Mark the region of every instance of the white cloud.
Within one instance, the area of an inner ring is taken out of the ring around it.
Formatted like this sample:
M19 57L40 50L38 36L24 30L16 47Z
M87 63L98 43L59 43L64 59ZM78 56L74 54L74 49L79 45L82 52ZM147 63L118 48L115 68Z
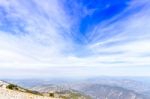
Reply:
M92 40L92 42L85 46L84 45L85 53L90 53L84 56L86 57L78 56L76 54L79 50L84 50L73 41L73 37L71 31L71 29L76 19L72 19L65 13L64 9L61 5L61 2L57 0L51 0L49 1L45 0L41 2L38 2L35 0L27 2L26 0L1 0L0 5L4 8L7 13L4 17L14 22L14 27L6 27L14 30L19 34L12 35L11 31L0 31L0 62L1 74L8 75L7 68L12 69L13 70L12 75L17 69L25 72L22 74L26 74L26 69L33 70L35 74L40 73L36 71L37 69L45 71L45 75L50 71L46 71L47 68L64 68L62 72L69 72L66 74L71 74L70 70L73 72L72 75L80 74L91 75L95 72L95 75L104 75L108 73L105 71L111 71L110 75L126 75L122 73L124 73L131 68L129 75L133 75L131 71L133 71L133 67L150 66L150 56L143 57L146 53L150 53L150 30L149 7L149 1L144 0L143 2L134 1L128 9L121 13L122 15L133 9L135 6L143 4L144 8L137 12L137 10L134 14L130 14L123 18L117 21L113 24L105 25L112 21L112 20L107 21L103 24L99 24L93 31L89 31L89 35ZM107 39L101 39L103 34L110 34L109 33L116 34ZM142 71L138 70L135 72L144 75L150 75L148 72L144 73L144 68ZM20 25L23 27L24 31L17 29L18 25ZM75 69L80 71L76 73L72 70L79 67L82 69ZM125 71L121 72L117 71L122 69L120 68L125 68ZM3 25L1 17L0 26ZM85 67L87 67L87 70L81 70ZM121 16L119 15L113 19L113 20ZM90 68L93 68L91 74L90 72ZM18 24L16 20L20 20ZM117 69L111 69L115 67ZM77 51L74 49L79 49ZM69 69L66 69L67 66ZM102 71L104 68L104 72ZM58 70L59 72L62 70Z

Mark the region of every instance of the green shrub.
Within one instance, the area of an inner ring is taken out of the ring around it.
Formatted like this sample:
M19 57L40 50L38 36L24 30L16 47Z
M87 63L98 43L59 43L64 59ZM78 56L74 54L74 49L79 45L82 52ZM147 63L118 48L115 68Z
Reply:
M37 95L42 95L42 94L36 91L34 91L26 89L26 92L29 93Z
M54 93L49 93L50 98L51 97L54 97Z
M6 88L13 90L18 90L18 89L17 85L11 84L9 84Z

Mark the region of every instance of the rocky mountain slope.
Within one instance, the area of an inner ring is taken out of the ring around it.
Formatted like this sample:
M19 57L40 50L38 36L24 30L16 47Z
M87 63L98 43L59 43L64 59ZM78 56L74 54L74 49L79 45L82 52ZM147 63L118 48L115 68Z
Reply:
M38 93L32 93L31 91L24 89L20 87L18 87L16 86L3 81L0 81L0 99L61 99L59 98L53 98L46 96L39 95Z

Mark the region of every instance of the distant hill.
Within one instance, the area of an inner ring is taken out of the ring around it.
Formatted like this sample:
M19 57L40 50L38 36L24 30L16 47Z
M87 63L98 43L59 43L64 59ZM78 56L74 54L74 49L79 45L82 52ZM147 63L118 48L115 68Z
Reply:
M137 93L133 91L125 89L121 87L118 87L106 85L94 84L89 84L91 85L80 86L80 88L76 89L90 96L94 99L149 99L149 98L143 95Z
M63 98L66 99L93 99L91 97L83 93L76 90L72 89L67 85L69 84L62 85L64 84L59 85L55 84L57 85L51 84L47 84L49 85L44 85L36 86L30 89L43 93L47 93L51 91L54 91L55 93L60 95L61 97L61 94Z
M140 94L132 90L126 89L122 87L107 85L98 84L92 83L78 83L74 84L69 84L53 85L54 84L47 85L43 85L42 87L42 85L31 88L37 91L43 92L47 92L51 90L52 90L63 92L67 90L68 90L72 91L77 92L85 96L90 96L90 98L95 99L150 99L146 96L142 94Z

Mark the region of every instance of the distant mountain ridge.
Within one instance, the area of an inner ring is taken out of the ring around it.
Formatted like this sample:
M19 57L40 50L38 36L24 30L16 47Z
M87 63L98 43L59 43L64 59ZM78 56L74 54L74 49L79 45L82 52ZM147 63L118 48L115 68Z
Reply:
M106 85L94 84L90 84L92 85L88 85L81 87L79 87L81 88L76 90L79 90L84 93L85 93L90 96L94 99L149 99L149 98L143 95L137 93L131 90L128 90L121 87L118 87Z
M86 84L82 83L80 84L71 84L65 85L67 84L63 85L46 85L34 87L32 89L37 91L44 92L48 92L49 90L62 91L62 92L68 90L75 90L79 92L92 97L92 99L149 99L149 98L142 94L137 93L131 90L126 89L121 87L106 85L96 84Z

